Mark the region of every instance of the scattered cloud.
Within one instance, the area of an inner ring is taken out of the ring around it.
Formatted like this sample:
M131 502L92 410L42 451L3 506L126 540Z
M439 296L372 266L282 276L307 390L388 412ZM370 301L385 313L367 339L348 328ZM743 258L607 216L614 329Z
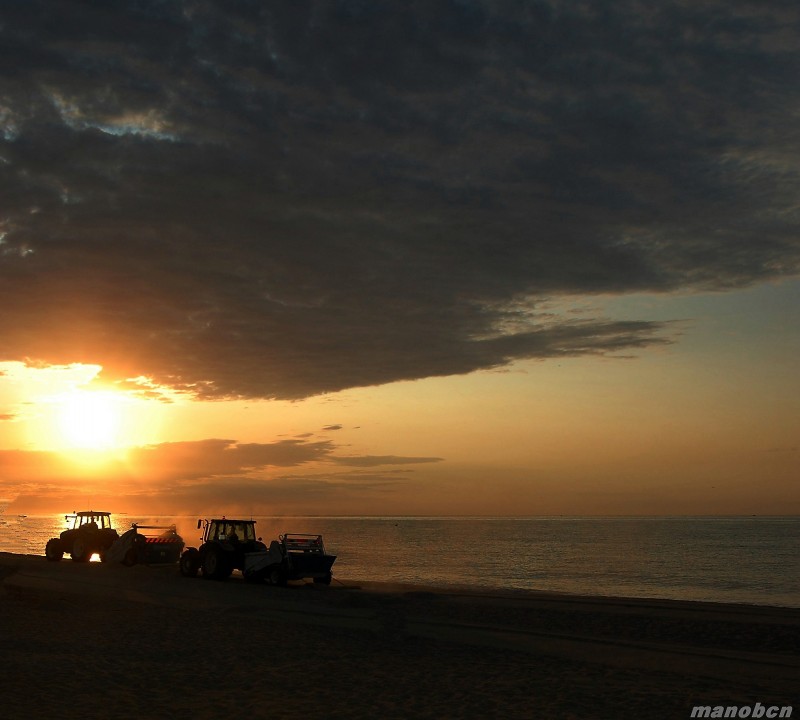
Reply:
M610 293L726 290L799 273L797 119L800 97L799 10L790 3L635 1L602 5L504 0L406 2L315 1L282 5L213 2L110 4L31 0L0 8L3 45L15 68L0 91L0 360L100 364L107 380L139 379L142 391L170 398L163 388L204 397L299 398L346 388L502 367L518 359L588 354L625 354L675 339L670 323L536 314L551 299ZM238 458L263 451L235 449Z
M371 467L389 465L396 465L419 464L440 462L443 458L433 457L412 457L390 456L356 456L350 457L336 456L329 459L336 464L357 467Z
M188 508L198 513L213 500L216 505L282 503L329 498L341 502L355 492L385 491L391 487L409 482L409 469L385 468L392 466L436 462L441 458L390 456L337 456L337 445L327 441L284 440L272 443L238 443L232 440L211 439L195 442L176 442L129 449L122 453L65 453L17 450L0 450L0 495L16 497L17 506L33 511L60 511L87 496L99 500L107 496L118 507L140 508L139 512L156 512L152 507ZM329 469L341 465L357 468L384 467L379 471Z

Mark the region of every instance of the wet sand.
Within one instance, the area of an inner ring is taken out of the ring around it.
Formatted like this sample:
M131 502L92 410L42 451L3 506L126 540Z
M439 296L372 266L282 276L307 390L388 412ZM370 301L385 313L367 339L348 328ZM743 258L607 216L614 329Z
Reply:
M182 578L176 568L47 562L43 557L0 553L1 717L115 719L294 718L551 718L564 719L689 718L693 705L791 705L800 717L800 609L671 601L589 597L501 590L491 592L352 582L336 578L329 588L299 582L286 588L247 584L236 574L226 582Z

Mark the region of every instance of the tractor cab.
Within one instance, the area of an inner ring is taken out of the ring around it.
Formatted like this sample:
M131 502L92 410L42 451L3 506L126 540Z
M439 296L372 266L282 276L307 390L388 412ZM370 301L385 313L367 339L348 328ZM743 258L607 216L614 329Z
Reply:
M256 542L255 521L239 520L228 520L223 518L203 521L198 521L198 530L205 521L205 526L202 539L203 542L215 541L226 542Z
M85 526L90 526L94 523L94 528L101 530L107 530L112 528L111 521L111 515L109 512L89 511L82 511L80 512L75 512L71 515L65 515L65 521L67 522L69 530L76 530Z

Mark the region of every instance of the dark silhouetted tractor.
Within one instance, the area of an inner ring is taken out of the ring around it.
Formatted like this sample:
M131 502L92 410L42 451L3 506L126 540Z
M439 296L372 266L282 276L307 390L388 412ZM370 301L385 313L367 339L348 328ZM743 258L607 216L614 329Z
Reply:
M244 572L246 554L265 551L266 547L256 535L255 521L223 519L199 520L197 528L203 527L202 543L199 548L189 547L182 554L180 560L180 571L184 576L196 577L199 570L205 578L223 580L229 577L234 569Z
M60 534L60 538L52 538L46 543L45 554L47 559L51 561L60 561L65 554L70 554L73 561L80 562L88 562L93 554L98 553L102 560L112 544L119 538L117 531L111 527L111 516L109 512L87 511L81 511L64 517L70 526Z
M315 584L330 585L332 578L332 567L336 559L335 555L326 554L322 535L288 533L279 536L279 539L271 542L268 550L248 554L245 558L245 567L243 573L246 580L256 582L265 580L274 585L286 585L289 580L312 579Z
M130 529L124 533L115 541L102 558L104 562L115 562L130 566L137 564L165 564L178 562L185 544L181 536L177 534L175 525L163 526L142 525L133 523Z

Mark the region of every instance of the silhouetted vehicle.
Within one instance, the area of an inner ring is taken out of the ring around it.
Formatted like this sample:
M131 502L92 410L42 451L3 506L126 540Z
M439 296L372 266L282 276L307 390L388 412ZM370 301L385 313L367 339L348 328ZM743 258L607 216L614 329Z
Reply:
M288 533L279 536L279 539L271 542L268 550L249 554L245 558L245 567L243 573L246 580L256 582L265 580L275 585L286 585L287 581L311 578L315 584L329 585L332 580L332 567L336 559L335 555L326 554L322 535Z
M256 535L254 520L223 519L198 520L198 528L203 527L202 543L199 548L188 547L180 557L180 571L184 576L195 577L200 570L204 577L219 580L227 579L235 569L245 571L245 556L249 553L266 551L266 547Z
M104 562L115 562L130 566L137 564L165 564L178 562L185 544L181 536L177 533L175 525L161 526L141 525L134 522L130 529L121 535L111 546L102 558Z
M100 512L91 510L78 512L64 517L71 526L61 533L59 538L52 538L46 543L45 554L47 559L51 561L60 561L65 553L70 554L73 561L80 562L87 562L94 553L98 553L102 559L115 540L119 537L117 531L111 527L111 514L107 512Z

